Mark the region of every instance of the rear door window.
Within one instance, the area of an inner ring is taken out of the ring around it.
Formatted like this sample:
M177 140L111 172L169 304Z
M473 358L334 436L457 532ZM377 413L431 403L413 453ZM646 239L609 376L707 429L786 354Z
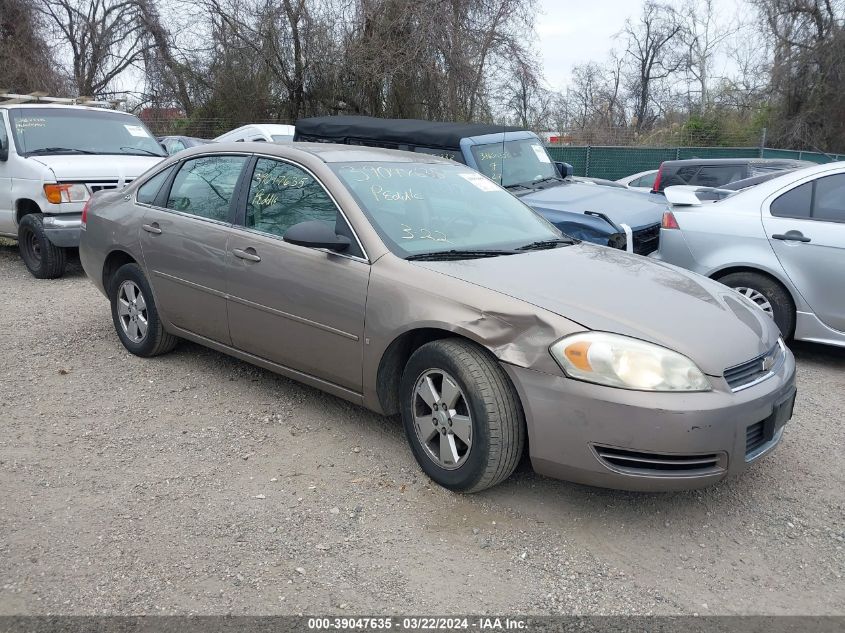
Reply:
M770 208L771 215L778 217L797 218L809 218L811 214L813 193L813 183L809 182L796 187L780 196L771 203Z
M217 155L186 160L182 165L173 182L167 199L166 208L220 222L229 222L232 199L242 169L247 159L243 156Z

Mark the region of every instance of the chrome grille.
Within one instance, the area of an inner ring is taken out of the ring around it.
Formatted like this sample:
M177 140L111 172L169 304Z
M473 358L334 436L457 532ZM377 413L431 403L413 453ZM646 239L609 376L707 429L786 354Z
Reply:
M118 189L131 183L134 179L130 178L126 178L121 185L121 181L117 179L99 180L95 181L75 180L64 180L61 182L72 183L81 183L86 185L92 194L103 190Z
M776 345L767 352L744 363L728 368L724 372L724 377L731 389L735 391L755 383L769 375L779 366L784 357L784 348L779 340Z

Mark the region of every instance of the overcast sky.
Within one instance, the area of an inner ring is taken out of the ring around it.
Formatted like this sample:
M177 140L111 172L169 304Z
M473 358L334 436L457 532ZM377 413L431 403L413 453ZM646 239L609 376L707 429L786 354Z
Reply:
M539 41L539 49L546 79L551 88L559 90L565 88L573 65L590 61L603 62L611 48L622 49L623 45L617 35L622 29L627 17L638 15L642 4L636 0L539 0L538 6L540 10L535 23ZM743 0L716 0L716 7L732 18L736 15L738 5L744 4Z

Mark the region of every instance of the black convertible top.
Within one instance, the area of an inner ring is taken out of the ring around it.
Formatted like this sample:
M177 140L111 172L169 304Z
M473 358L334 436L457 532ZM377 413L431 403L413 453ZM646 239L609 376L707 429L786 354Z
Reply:
M497 133L523 131L523 128L489 124L438 122L410 119L386 119L362 116L331 116L300 119L296 121L294 141L318 141L348 144L355 141L378 141L380 146L389 143L397 145L412 145L442 149L459 150L461 138Z

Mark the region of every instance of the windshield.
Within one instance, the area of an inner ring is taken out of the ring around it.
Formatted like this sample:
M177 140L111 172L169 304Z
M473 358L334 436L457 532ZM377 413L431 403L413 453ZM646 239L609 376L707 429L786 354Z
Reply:
M535 138L524 139L472 146L471 150L481 172L493 180L506 187L522 184L529 184L533 182L559 176L555 166L542 144Z
M511 250L539 241L561 239L561 233L519 200L476 171L460 165L377 162L333 163L332 168L352 194L389 249L399 257L456 250Z
M142 122L135 117L107 110L64 108L10 108L11 127L18 153L24 155L35 154L130 154L164 156L164 151Z

